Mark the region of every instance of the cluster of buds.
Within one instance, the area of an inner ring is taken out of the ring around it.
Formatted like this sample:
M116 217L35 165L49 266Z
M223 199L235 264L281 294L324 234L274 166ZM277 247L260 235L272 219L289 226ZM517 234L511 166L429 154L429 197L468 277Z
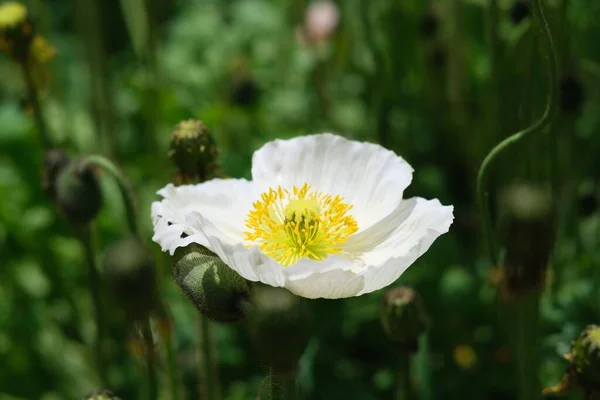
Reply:
M499 223L502 241L505 251L502 267L498 272L497 281L506 299L512 298L539 289L544 285L548 261L553 248L555 235L554 208L552 198L548 190L538 186L529 184L520 184L508 188L501 193Z

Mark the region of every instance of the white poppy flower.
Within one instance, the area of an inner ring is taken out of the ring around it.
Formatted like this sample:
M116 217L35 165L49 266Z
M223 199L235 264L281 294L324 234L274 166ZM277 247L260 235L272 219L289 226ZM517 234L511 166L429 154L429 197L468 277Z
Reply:
M309 298L341 298L362 295L390 285L420 256L426 252L437 237L448 231L453 219L453 206L442 206L439 201L420 198L403 199L403 191L411 182L413 170L405 160L379 145L354 141L332 134L318 134L291 139L271 141L254 153L252 161L252 181L241 179L215 179L196 185L176 186L169 184L158 192L164 200L152 204L153 239L173 255L176 248L197 242L217 254L228 266L250 281L259 281L275 287L284 287L297 295Z

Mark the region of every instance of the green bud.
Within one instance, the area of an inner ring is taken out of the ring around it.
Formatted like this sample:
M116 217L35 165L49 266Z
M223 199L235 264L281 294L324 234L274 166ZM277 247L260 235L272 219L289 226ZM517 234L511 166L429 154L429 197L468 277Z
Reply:
M306 301L285 289L261 285L257 285L253 291L246 318L247 331L253 346L261 359L270 365L277 374L282 374L295 370L296 366L308 343L309 337L309 315Z
M238 322L244 317L244 305L248 300L251 288L248 282L223 262L218 256L198 244L192 244L184 248L178 248L175 254L175 262L172 267L172 271L175 281L186 295L190 299L203 315L216 322Z
M45 154L44 159L42 175L42 188L50 198L55 199L56 193L56 180L59 173L62 169L68 165L69 161L68 155L63 151L59 149L51 149Z
M213 178L219 174L219 170L217 162L217 147L207 127L200 120L187 120L181 122L175 126L172 134L169 155L178 170L176 178L177 184L202 182Z
M81 170L78 160L74 160L64 167L58 174L56 181L56 193L55 200L67 218L67 219L76 224L85 224L93 220L100 210L103 202L101 190L95 168L89 167Z
M90 393L84 397L84 400L119 400L121 399L112 392L113 391L107 390L102 390L98 391L95 391Z
M118 305L123 308L130 318L137 321L144 320L158 309L159 301L155 262L150 252L138 237L129 237L118 242L109 247L104 256L103 265L107 283Z
M14 1L11 1L0 4L0 49L19 62L27 62L31 46L35 33L29 12L23 4Z
M426 312L420 296L415 290L407 287L396 287L386 291L383 296L380 311L380 317L382 326L384 331L391 340L413 351L416 350L419 336L426 330L428 320Z
M596 393L600 395L600 326L596 325L588 325L576 340L572 342L572 352L568 358L575 375L577 383L588 393Z
M522 184L509 187L501 193L499 223L501 233L500 236L505 248L504 267L504 283L509 293L515 294L537 288L543 285L549 258L552 251L555 237L554 212L552 198L548 191L541 187L529 184Z

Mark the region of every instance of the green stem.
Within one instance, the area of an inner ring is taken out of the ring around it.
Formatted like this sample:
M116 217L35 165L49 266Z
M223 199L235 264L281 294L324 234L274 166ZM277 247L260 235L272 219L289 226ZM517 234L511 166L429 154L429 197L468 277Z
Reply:
M126 216L129 228L132 234L139 236L139 231L135 212L134 201L125 178L118 168L108 159L99 155L88 155L81 160L80 165L80 169L83 170L91 166L95 166L103 170L108 173L114 178L118 185L125 208Z
M398 354L397 375L396 400L410 400L414 399L414 395L411 384L411 352L405 348L401 348Z
M179 377L177 366L176 353L177 352L174 338L172 334L172 321L163 303L159 310L160 322L162 327L161 332L163 342L165 343L167 364L171 389L171 396L172 400L180 400Z
M557 73L556 70L556 54L551 33L541 5L541 0L535 0L534 3L537 14L542 24L546 40L548 56L548 78L549 83L547 104L544 113L541 118L529 127L514 134L505 139L494 147L488 154L483 161L479 170L477 180L477 197L483 223L484 233L486 237L492 263L497 265L497 254L492 233L492 223L489 211L489 193L487 189L490 167L495 159L504 151L511 146L516 144L524 138L540 132L550 121L554 114L555 105Z
M107 384L106 375L106 371L107 363L105 359L105 353L103 350L105 327L105 316L103 311L101 293L101 282L95 255L95 250L93 242L92 231L90 226L84 226L79 231L79 237L83 246L88 272L88 282L94 313L96 328L96 334L94 340L94 354L97 370L102 382Z
M537 290L536 292L525 295L513 303L509 305L510 325L510 331L513 337L513 343L516 365L518 392L517 398L521 400L541 399L541 386L539 378L539 301L540 295Z
M208 318L203 315L199 315L200 332L199 330L200 338L200 349L201 353L200 355L202 367L202 374L200 382L201 390L204 394L204 398L207 400L213 400L217 399L217 383L216 374L214 370L214 358L213 349L211 345L210 322Z
M491 137L496 141L498 130L499 109L500 101L500 88L501 90L499 69L500 65L500 42L498 34L498 15L499 13L498 0L489 0L489 5L487 11L487 33L490 52L491 95L488 96L489 108L489 128L492 133Z
M141 329L144 342L144 350L147 378L147 394L146 398L149 400L154 400L158 399L158 379L155 364L154 341L149 319L145 319L142 323Z
M294 371L290 372L282 373L277 372L275 368L271 368L270 373L271 378L270 391L270 400L294 400L296 397L295 383L296 379L296 374Z
M35 120L39 133L43 148L47 149L51 147L51 143L44 118L39 99L38 92L35 86L30 70L28 61L20 62L21 70L22 70L27 91L28 99L31 103L33 110Z

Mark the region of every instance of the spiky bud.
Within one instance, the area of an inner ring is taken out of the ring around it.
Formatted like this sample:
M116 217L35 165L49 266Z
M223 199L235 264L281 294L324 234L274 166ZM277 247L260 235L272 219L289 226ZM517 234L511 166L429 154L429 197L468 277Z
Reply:
M416 351L419 336L424 332L427 326L428 318L420 295L413 289L406 287L396 287L386 291L383 296L380 311L380 318L383 329L386 334L391 340L412 351Z
M178 248L175 254L172 270L175 281L182 290L204 316L218 322L238 322L244 317L244 305L248 300L251 288L248 282L228 266L217 256L200 245L192 244L184 248Z
M29 12L25 6L18 2L11 1L0 4L0 49L19 62L26 62L29 56L31 44L35 35L34 29Z
M507 188L501 193L499 223L501 235L501 239L505 249L503 282L509 294L520 294L542 286L544 281L548 261L553 247L555 235L554 210L552 198L549 192L542 187L531 184L519 184Z
M589 394L594 393L600 396L600 326L596 325L588 325L576 340L572 342L572 349L571 353L568 357L573 372L576 378L576 382L580 386Z
M176 125L172 133L169 156L178 170L175 181L179 184L202 182L213 178L219 174L219 170L217 162L217 147L208 129L204 123L198 120L191 119L183 121Z
M577 114L581 109L585 95L583 86L581 83L579 78L573 74L567 74L560 79L559 84L559 95L558 104L560 111L564 114Z
M529 1L525 0L516 0L512 5L509 12L510 18L514 24L518 24L522 22L526 18L530 16L531 12Z
M55 200L58 205L70 222L79 225L89 223L97 215L101 208L103 203L101 190L97 175L96 169L91 167L80 168L79 160L73 160L61 169L57 175L55 191Z
M104 256L103 265L107 283L118 306L122 308L133 321L143 321L159 308L158 291L155 262L148 248L136 237L130 237L121 240L108 247Z
M100 391L95 391L90 393L84 397L84 400L122 400L111 391L109 390L98 390Z
M42 176L42 188L51 199L55 199L56 193L56 182L59 172L69 164L69 156L63 151L59 149L52 149L47 151L44 157Z
M295 370L296 366L308 343L309 337L309 316L306 301L285 289L260 285L255 287L252 294L251 303L248 307L246 319L247 330L252 344L258 355L263 361L271 366L276 373L281 374Z

